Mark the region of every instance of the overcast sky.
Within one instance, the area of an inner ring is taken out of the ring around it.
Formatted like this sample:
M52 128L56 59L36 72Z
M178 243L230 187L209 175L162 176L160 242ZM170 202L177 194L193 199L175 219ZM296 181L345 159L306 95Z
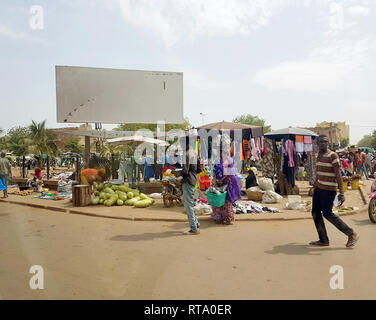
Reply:
M56 123L55 65L62 65L184 72L184 113L193 125L202 125L201 111L204 115L204 122L209 123L223 120L230 121L238 115L249 113L263 118L274 130L290 126L313 126L320 121L346 121L350 126L350 142L355 143L376 128L376 0L370 0L238 0L106 0L53 0L27 1L1 0L0 5L0 128L7 129L19 125L28 125L32 119L39 121L46 119L48 127L67 126ZM37 20L43 13L43 21Z

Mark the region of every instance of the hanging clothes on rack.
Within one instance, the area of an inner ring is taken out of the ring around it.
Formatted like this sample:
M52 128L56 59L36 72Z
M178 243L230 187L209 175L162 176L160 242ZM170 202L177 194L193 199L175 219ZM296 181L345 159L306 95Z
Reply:
M264 158L263 156L261 167L262 173L264 177L273 179L275 174L275 171L273 157L273 141L270 139L264 139L263 144L264 142L265 146L264 151L266 152Z
M258 153L257 155L257 150L254 138L251 138L251 151L253 159L251 160L257 160L255 161L259 160Z
M262 139L258 138L257 139L257 147L259 155L259 157L260 159L262 155L261 144L260 140Z
M285 175L288 182L291 187L294 187L295 183L295 177L294 172L295 168L290 166L290 162L289 157L288 155L284 155L283 168L282 173Z
M303 153L304 151L304 143L303 136L298 135L297 134L296 139L295 149L297 153Z
M200 153L201 159L208 159L208 140L206 139L202 139L202 142L200 139Z
M266 143L265 139L266 140L263 136L262 138L262 142L263 156L266 156L267 154ZM270 148L269 151L270 153Z
M245 139L243 139L243 148L244 156L245 160L246 160L250 159L251 155L251 153L249 147L249 141Z
M289 156L288 157L288 165L289 167L293 167L295 166L294 159L294 150L295 152L294 143L292 140L288 139L285 144L285 155Z
M244 161L245 160L243 150L243 146L241 142L239 142L241 143L237 142L238 146L238 154L241 161Z
M313 152L312 139L312 137L310 136L304 136L304 151L307 152Z

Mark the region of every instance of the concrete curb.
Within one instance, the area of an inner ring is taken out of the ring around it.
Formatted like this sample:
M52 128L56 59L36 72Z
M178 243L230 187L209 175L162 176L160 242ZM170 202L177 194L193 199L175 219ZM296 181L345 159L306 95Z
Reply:
M26 206L60 212L71 214L77 214L84 215L101 218L106 218L122 220L135 221L149 221L172 222L186 222L188 218L168 218L128 217L124 217L104 215L98 214L82 211L78 209L67 209L54 207L52 206L35 204L31 203L20 202L12 200L0 199L0 202ZM257 219L250 218L254 215L252 215L248 218L244 219L236 219L236 222L240 222L244 221L248 222L265 221L288 221L307 220L311 220L312 216L306 217L280 218L263 218ZM342 213L338 216L342 217L343 216L354 215L368 210L368 204L356 210ZM210 216L196 216L201 221L209 221L211 220Z

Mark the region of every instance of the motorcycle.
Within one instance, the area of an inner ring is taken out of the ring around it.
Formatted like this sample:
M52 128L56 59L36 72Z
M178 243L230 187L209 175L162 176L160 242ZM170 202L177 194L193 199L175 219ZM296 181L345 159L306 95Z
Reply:
M376 223L376 180L375 180L372 185L371 188L371 195L369 196L370 200L368 210L370 220L374 223Z
M173 204L174 200L180 207L182 204L182 197L183 193L182 188L182 177L170 176L169 177L163 178L162 181L163 189L162 193L164 205L165 207L169 208L174 205ZM179 171L173 171L173 173L177 173Z

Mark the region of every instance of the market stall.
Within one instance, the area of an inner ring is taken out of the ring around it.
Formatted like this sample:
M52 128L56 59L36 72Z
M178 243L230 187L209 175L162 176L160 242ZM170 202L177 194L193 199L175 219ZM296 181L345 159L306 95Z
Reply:
M282 195L290 195L299 194L299 190L295 183L296 178L299 168L302 163L307 173L307 178L312 185L314 181L315 158L316 144L313 142L318 135L314 132L300 128L290 127L284 129L278 130L265 134L266 155L263 160L263 175L272 179L277 175L278 185L277 191Z
M145 193L150 193L161 192L162 188L162 184L158 181L152 182L146 181L142 182L138 181L133 181L132 174L135 170L136 162L133 155L128 155L122 154L120 158L119 172L120 174L121 182L124 182L125 175L127 175L129 184L137 186L138 189ZM144 143L157 146L165 147L169 146L169 143L163 140L156 139L139 135L132 136L120 137L106 140L109 145L125 145L132 146L136 147Z

